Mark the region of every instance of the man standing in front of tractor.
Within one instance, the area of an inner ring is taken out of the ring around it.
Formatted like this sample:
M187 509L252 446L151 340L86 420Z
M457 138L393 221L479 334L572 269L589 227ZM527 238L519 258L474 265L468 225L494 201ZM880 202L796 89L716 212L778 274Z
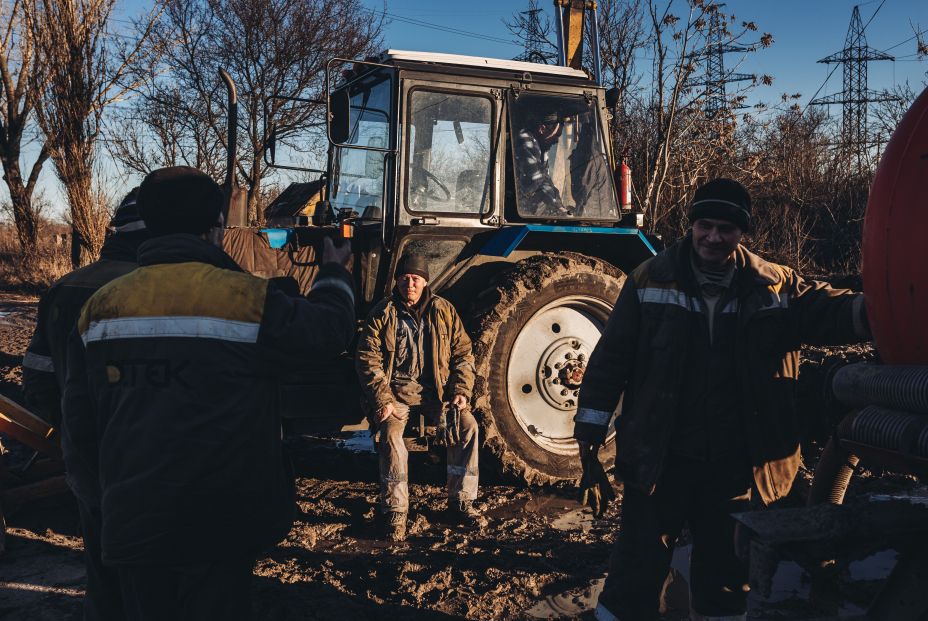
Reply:
M448 301L432 293L428 285L429 273L425 259L417 255L405 255L395 270L396 286L391 295L379 303L369 314L357 348L356 365L365 399L376 427L381 487L381 508L388 538L398 542L405 539L409 503L408 492L408 453L402 436L408 419L422 414L438 425L440 435L447 445L447 473L448 513L451 520L473 526L482 525L482 518L473 506L478 491L478 425L469 408L475 376L471 342L455 309Z
M660 591L668 572L674 544L685 524L692 535L691 598L694 619L744 619L748 589L746 569L735 553L735 522L730 514L747 510L753 492L765 506L788 494L800 462L799 442L801 423L795 398L800 344L842 344L870 338L861 294L833 289L823 282L807 281L787 267L767 262L739 244L751 227L750 195L738 182L718 178L698 188L690 207L691 231L680 241L638 267L625 284L602 337L592 355L581 387L575 430L584 471L581 489L592 502L610 493L596 452L606 437L608 423L624 394L621 413L616 420L616 470L625 483L621 528L611 557L609 574L594 615L601 621L657 619Z
M134 188L120 203L110 222L99 260L66 275L54 283L40 299L35 330L23 360L23 388L26 404L53 427L58 428L61 422L61 398L65 386L68 338L75 326L84 303L103 285L137 268L137 248L151 237L140 216L136 200L138 188ZM88 504L77 498L87 575L86 589L83 604L83 619L87 621L119 618L122 614L122 603L118 575L114 569L103 565L100 546L101 520L99 506Z
M69 483L82 502L102 508L102 560L118 572L125 610L117 617L137 621L160 620L251 619L250 582L255 558L287 534L295 512L293 477L282 450L280 416L276 409L279 376L343 353L355 332L351 278L344 266L351 253L326 239L319 273L307 298L289 297L268 281L245 273L220 249L222 190L206 173L188 167L172 167L151 172L139 187L138 204L151 239L139 247L138 269L105 285L85 304L68 346L68 372L63 401L62 443Z

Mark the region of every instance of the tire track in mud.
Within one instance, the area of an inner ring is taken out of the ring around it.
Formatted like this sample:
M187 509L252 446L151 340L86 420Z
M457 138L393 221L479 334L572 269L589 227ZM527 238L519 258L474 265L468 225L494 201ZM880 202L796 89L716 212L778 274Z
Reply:
M381 540L375 507L378 494L376 459L369 455L365 463L357 460L336 479L301 478L298 483L299 516L288 537L269 557L260 561L255 574L266 580L256 591L258 605L273 619L299 619L304 613L289 594L284 602L278 584L294 586L323 610L344 610L349 618L450 618L501 619L518 618L545 596L554 595L578 583L592 581L605 570L613 525L610 521L562 520L564 513L581 513L569 488L530 491L502 485L483 486L477 506L489 519L489 526L480 530L465 530L442 521L446 500L444 487L439 484L443 468L425 463L412 464L411 499L409 539L396 545ZM313 468L324 471L337 468L343 459L336 451L318 451ZM609 517L615 519L615 507Z

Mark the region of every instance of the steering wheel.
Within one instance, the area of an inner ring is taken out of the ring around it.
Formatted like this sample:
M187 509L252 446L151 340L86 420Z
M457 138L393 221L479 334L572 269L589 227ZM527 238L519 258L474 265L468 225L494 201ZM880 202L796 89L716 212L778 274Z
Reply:
M422 192L426 198L439 202L447 202L451 200L451 192L434 174L422 167L414 167L412 173L412 177L415 181L415 189L417 193ZM432 188L428 182L432 182L439 187L436 188L442 192L444 196L439 194ZM421 178L426 180L425 185L421 184Z

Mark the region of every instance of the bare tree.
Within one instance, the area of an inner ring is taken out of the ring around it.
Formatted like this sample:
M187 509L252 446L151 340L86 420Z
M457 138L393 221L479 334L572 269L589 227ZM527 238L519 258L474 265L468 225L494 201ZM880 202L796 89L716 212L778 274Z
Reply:
M266 142L265 125L275 125L277 141L309 151L324 122L321 99L326 63L333 57L361 58L376 52L381 44L382 15L365 7L360 0L167 0L163 22L157 26L155 41L166 50L155 87L143 92L130 119L145 130L135 145L131 140L119 146L116 155L127 168L140 171L162 164L194 163L219 179L226 173L222 155L227 145L225 92L217 71L226 68L239 88L239 164L235 173L247 189L248 220L254 224L261 220L262 183L268 171L262 156ZM146 140L155 143L154 150L145 151Z
M102 245L104 228L99 221L107 211L96 204L93 173L104 110L136 85L124 83L133 66L150 60L151 47L145 44L159 12L150 13L141 23L140 36L127 42L108 31L115 0L24 0L25 12L41 70L34 77L34 83L41 88L41 96L36 102L37 118L45 136L48 151L67 196L72 233L72 263L76 266L97 256Z
M225 152L222 144L216 139L203 115L192 115L185 112L189 104L176 85L166 82L162 83L153 78L144 82L131 104L117 111L107 126L107 147L111 155L128 172L144 175L158 168L172 166L188 166L200 169L216 179L222 178L225 161Z
M31 259L36 244L40 219L37 206L33 204L33 196L40 172L49 152L43 143L38 154L24 177L20 162L24 145L28 140L27 132L29 128L37 94L33 76L37 71L38 58L34 52L32 36L24 22L23 7L20 0L0 0L0 23L6 24L0 40L0 81L2 85L0 100L0 161L10 196L10 209L23 255L27 261Z
M628 89L624 103L627 126L619 129L624 150L631 155L635 194L652 231L675 234L685 220L681 218L688 194L695 183L711 174L717 174L728 165L736 149L737 119L732 111L745 99L745 89L730 96L728 109L711 117L703 112L703 91L695 84L713 27L718 27L723 44L740 44L751 49L770 45L773 37L766 33L754 42L745 41L758 27L751 21L736 22L734 15L722 13L720 4L703 0L689 0L685 4L666 0L645 0L643 4L646 51L652 66L651 88L640 95L636 89ZM673 11L685 7L686 15L677 15ZM772 80L766 76L761 82L767 83Z

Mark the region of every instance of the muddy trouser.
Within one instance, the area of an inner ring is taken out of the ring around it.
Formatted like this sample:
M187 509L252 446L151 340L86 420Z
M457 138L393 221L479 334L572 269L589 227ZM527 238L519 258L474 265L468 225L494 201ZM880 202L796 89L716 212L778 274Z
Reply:
M119 567L126 621L248 621L252 619L250 588L254 559L242 559L173 566L159 566Z
M748 510L752 485L750 467L742 461L727 460L713 463L671 457L651 496L626 484L622 506L620 530L611 556L609 571L595 616L601 621L633 621L657 619L662 587L669 571L674 545L684 525L688 524L693 543L690 562L692 611L710 618L738 618L745 613L748 587L747 569L735 554L735 522L731 514Z
M116 569L104 565L102 561L101 536L102 518L99 507L93 507L78 499L78 505L81 528L84 545L84 555L87 577L86 593L83 600L83 621L105 621L123 618L123 604L118 573Z
M379 456L381 491L381 508L383 512L395 511L408 512L408 453L403 438L403 432L410 416L417 418L421 413L434 422L440 414L441 404L435 401L427 401L420 405L408 406L401 403L394 403L399 418L393 416L378 425L377 449ZM470 410L461 411L461 443L447 447L447 488L449 500L476 500L478 487L478 425Z

